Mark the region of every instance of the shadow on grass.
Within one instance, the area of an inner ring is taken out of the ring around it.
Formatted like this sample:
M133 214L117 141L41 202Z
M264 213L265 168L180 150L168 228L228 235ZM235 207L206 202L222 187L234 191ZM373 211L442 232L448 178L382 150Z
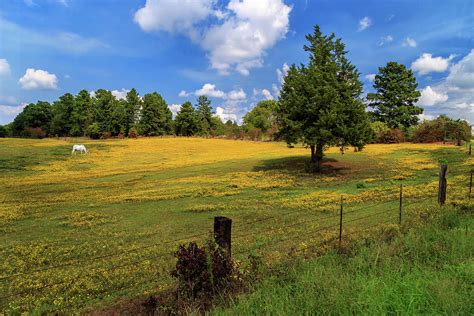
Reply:
M263 161L260 165L253 167L253 171L264 171L277 170L286 171L292 173L306 173L305 168L306 164L309 163L309 157L293 156L295 157L290 157L275 159L271 159ZM336 176L341 173L351 169L347 167L339 165L339 161L333 158L324 158L322 162L322 168L321 172L314 174L332 175ZM309 175L312 173L307 173Z

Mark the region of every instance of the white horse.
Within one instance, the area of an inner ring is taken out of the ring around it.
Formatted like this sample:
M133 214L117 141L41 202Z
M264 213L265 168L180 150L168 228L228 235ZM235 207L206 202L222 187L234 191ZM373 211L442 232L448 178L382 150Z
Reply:
M81 144L75 144L77 145L73 145L72 153L70 154L75 154L77 152L86 153L88 152L85 146Z

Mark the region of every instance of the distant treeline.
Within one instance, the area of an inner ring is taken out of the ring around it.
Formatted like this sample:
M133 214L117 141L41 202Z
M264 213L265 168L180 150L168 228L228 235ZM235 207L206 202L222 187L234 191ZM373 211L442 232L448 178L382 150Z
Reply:
M88 136L93 139L116 137L126 137L172 135L190 136L194 135L205 136L214 136L225 135L231 137L237 137L241 134L240 127L234 122L230 121L223 123L221 119L213 114L210 100L204 96L200 96L195 107L189 102L185 102L173 121L172 113L163 97L157 92L150 93L140 97L135 89L130 90L124 99L118 99L108 90L100 89L91 94L88 90L82 90L76 96L68 92L51 104L47 102L41 101L27 105L11 124L0 126L0 137L5 136L40 138L49 137L73 137Z

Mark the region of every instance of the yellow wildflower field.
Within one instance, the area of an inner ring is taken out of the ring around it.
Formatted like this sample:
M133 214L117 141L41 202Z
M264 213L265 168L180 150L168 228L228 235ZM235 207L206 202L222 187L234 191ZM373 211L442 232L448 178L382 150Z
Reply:
M403 185L404 217L436 208L437 178L440 160L448 163L449 202L473 206L467 198L469 173L474 161L467 155L465 147L437 144L407 144L369 145L360 153L347 148L342 155L338 148L327 148L322 174L309 174L304 171L310 150L299 145L290 149L284 143L239 141L219 139L159 137L117 140L53 139L34 140L0 138L0 313L22 313L80 312L112 303L119 299L149 294L170 286L172 280L169 273L174 263L173 253L179 244L195 240L200 242L210 237L214 216L227 216L233 219L233 256L244 263L248 254L259 254L270 265L295 252L302 251L338 235L339 211L342 197L344 210L344 233L356 233L379 223L397 224L399 205L400 185ZM84 155L70 155L74 143L84 143L91 153Z

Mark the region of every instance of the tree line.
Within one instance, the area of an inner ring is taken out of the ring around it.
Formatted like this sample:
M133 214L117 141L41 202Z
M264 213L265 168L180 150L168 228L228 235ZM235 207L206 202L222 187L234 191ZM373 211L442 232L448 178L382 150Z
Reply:
M243 117L243 125L228 120L225 124L212 112L211 101L205 96L200 96L194 106L190 101L183 103L174 120L165 99L155 91L140 97L135 89L130 90L124 99L117 100L110 91L102 89L96 91L93 96L85 89L74 95L67 93L51 104L42 101L26 106L10 125L0 128L0 136L5 135L32 137L61 136L88 136L92 138L104 138L116 136L127 137L169 135L192 136L225 136L230 138L280 140L286 141L289 146L301 142L309 147L311 155L309 169L319 170L325 147L338 146L343 151L349 146L361 151L366 144L372 142L401 142L407 140L426 142L454 140L459 144L471 138L471 128L465 120L454 120L444 116L419 124L419 116L424 110L416 104L421 95L413 72L402 64L392 61L379 68L373 84L374 91L362 98L363 88L358 70L348 59L344 43L333 34L325 35L316 24L313 33L306 36L307 44L303 47L309 58L306 64L292 65L285 78L278 100L261 101Z

